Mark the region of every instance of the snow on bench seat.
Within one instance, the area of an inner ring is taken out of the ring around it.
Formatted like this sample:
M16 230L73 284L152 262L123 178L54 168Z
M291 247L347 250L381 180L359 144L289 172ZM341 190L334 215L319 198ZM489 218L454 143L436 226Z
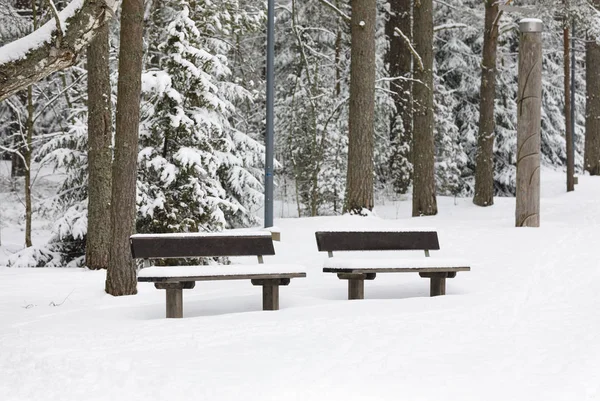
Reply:
M286 264L253 264L251 265L217 265L207 266L203 265L197 266L150 267L140 270L138 274L138 281L143 282L193 281L225 280L246 279L262 279L283 278L306 277L305 269L302 265Z
M244 231L226 230L228 231L216 232L200 232L178 233L171 233L163 234L165 233L153 234L135 234L129 237L132 239L152 239L175 238L202 238L225 237L254 237L258 236L271 237L271 231Z
M391 259L363 258L331 257L324 262L324 271L329 272L360 272L364 271L391 272L434 272L442 270L445 271L466 271L470 270L469 265L466 261L458 259L450 259L429 257L427 258L397 258Z

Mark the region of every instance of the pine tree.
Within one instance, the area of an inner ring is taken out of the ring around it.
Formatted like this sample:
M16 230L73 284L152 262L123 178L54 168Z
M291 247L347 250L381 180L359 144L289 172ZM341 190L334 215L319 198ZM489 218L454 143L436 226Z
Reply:
M223 33L223 29L234 29L227 13L218 16L211 14L209 2L198 2L193 10L186 2L182 1L174 5L171 14L172 21L166 29L166 35L158 48L161 53L160 71L149 72L144 75L147 96L154 95L151 114L145 123L141 140L137 228L139 232L181 232L218 231L228 227L246 226L256 221L250 209L261 201L262 185L258 179L264 152L263 146L233 126L230 120L236 112L234 102L251 99L250 93L235 83L229 81L231 73L222 43L207 41L199 32Z

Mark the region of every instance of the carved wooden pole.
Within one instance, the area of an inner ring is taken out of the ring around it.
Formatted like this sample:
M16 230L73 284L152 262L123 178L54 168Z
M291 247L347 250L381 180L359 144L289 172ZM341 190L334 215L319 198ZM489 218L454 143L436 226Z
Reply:
M518 71L517 126L517 171L516 194L516 227L539 227L540 199L540 155L541 137L540 133L541 123L541 85L542 63L542 43L541 38L542 20L526 18L520 21L519 25L521 30Z

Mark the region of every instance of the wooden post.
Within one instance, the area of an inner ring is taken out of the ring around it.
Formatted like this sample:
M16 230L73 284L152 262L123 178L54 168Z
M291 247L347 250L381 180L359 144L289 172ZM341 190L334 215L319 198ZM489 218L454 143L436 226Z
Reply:
M520 21L519 25L521 33L520 40L518 72L517 125L517 160L516 205L516 227L539 227L540 221L540 155L541 137L540 133L541 123L541 85L542 63L542 43L541 38L542 20L526 18Z

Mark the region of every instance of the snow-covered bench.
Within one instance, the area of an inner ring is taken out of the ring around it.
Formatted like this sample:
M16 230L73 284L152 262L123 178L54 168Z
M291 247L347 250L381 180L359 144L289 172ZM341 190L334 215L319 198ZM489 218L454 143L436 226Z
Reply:
M445 295L446 278L454 278L457 272L471 270L466 262L458 260L429 258L429 250L440 250L437 232L430 230L409 230L405 231L332 231L316 232L316 238L319 251L328 251L329 258L324 264L323 271L329 273L337 273L339 279L348 280L348 299L364 299L364 280L374 280L377 273L417 272L421 277L430 278L430 296ZM333 256L333 251L399 251L402 250L420 250L425 252L425 258L375 258L343 257Z
M145 267L138 272L138 282L153 282L156 288L166 290L166 318L179 318L183 317L182 290L195 288L195 281L232 280L250 279L252 284L263 287L263 310L279 310L279 286L290 284L291 278L306 277L304 266L289 264L279 264L267 265L263 264L263 256L275 254L270 232L251 232L242 234L214 233L152 234L137 234L130 237L131 251L134 259L145 259L144 266L150 266L149 259L236 256L257 256L259 264L245 265L229 265Z

